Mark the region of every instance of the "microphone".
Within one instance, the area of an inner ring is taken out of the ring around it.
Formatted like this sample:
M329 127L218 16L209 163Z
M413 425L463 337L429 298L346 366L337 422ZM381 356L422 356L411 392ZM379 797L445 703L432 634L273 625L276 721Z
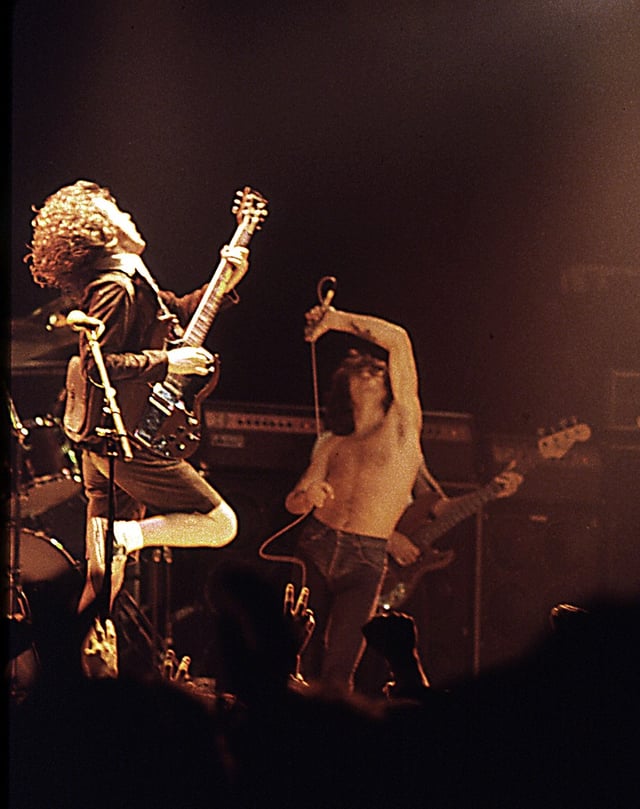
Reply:
M324 310L327 310L331 304L336 292L337 279L333 276L325 276L317 283L317 295L321 305ZM330 284L333 286L330 286L323 295L323 285Z
M324 317L330 307L336 292L337 279L332 276L324 276L318 283L316 289L321 311L320 315L312 321L308 321L305 328L305 339L311 342L311 336ZM323 286L327 283L333 284L325 291L323 291Z
M98 338L105 330L105 324L100 319L86 315L85 313L79 310L73 310L67 314L65 319L66 321L65 325L71 326L71 328L77 331L88 330L96 330Z
M321 305L324 310L328 309L335 295L335 289L331 288L333 289L329 289L322 300Z

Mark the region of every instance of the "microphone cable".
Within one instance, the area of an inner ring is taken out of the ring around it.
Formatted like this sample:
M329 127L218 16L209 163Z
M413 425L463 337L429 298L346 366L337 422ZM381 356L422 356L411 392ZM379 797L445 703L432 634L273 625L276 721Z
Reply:
M260 546L258 551L259 557L265 560L286 563L299 566L301 570L301 587L306 586L307 573L305 563L297 557L286 554L267 554L266 550L274 541L297 526L313 511L312 507L266 539ZM322 430L319 397L319 391L316 346L316 340L311 340L310 345L312 381L314 402L314 411L316 430L316 440L319 438ZM335 287L338 280L333 276L324 276L319 281L316 288L318 299L322 308L328 309L335 294ZM322 288L329 282L333 286L325 292Z

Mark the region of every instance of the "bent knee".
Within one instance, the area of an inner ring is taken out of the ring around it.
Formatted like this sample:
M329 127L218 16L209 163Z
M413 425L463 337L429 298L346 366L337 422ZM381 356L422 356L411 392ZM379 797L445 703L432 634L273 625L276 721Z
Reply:
M228 503L222 501L217 507L208 512L207 517L214 523L215 527L214 531L216 539L216 546L222 546L228 544L237 536L238 528L238 524L237 515Z

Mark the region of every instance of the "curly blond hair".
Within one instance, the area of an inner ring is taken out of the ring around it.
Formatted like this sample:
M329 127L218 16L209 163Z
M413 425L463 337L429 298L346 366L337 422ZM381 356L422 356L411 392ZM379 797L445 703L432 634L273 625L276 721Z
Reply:
M80 292L93 273L93 266L97 259L112 251L117 243L117 233L110 221L95 204L96 197L116 202L109 189L87 180L79 180L72 184L61 188L47 198L40 209L34 208L36 215L32 222L33 234L29 252L23 259L29 265L33 279L40 286L54 286L70 294Z

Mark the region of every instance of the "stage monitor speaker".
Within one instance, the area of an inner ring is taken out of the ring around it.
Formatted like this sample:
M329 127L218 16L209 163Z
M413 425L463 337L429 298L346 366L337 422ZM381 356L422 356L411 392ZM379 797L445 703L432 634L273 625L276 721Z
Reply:
M552 607L560 602L584 606L599 595L603 587L605 552L600 514L586 508L527 504L507 500L494 502L488 507L483 534L479 664L480 671L518 661L550 632L549 614Z

